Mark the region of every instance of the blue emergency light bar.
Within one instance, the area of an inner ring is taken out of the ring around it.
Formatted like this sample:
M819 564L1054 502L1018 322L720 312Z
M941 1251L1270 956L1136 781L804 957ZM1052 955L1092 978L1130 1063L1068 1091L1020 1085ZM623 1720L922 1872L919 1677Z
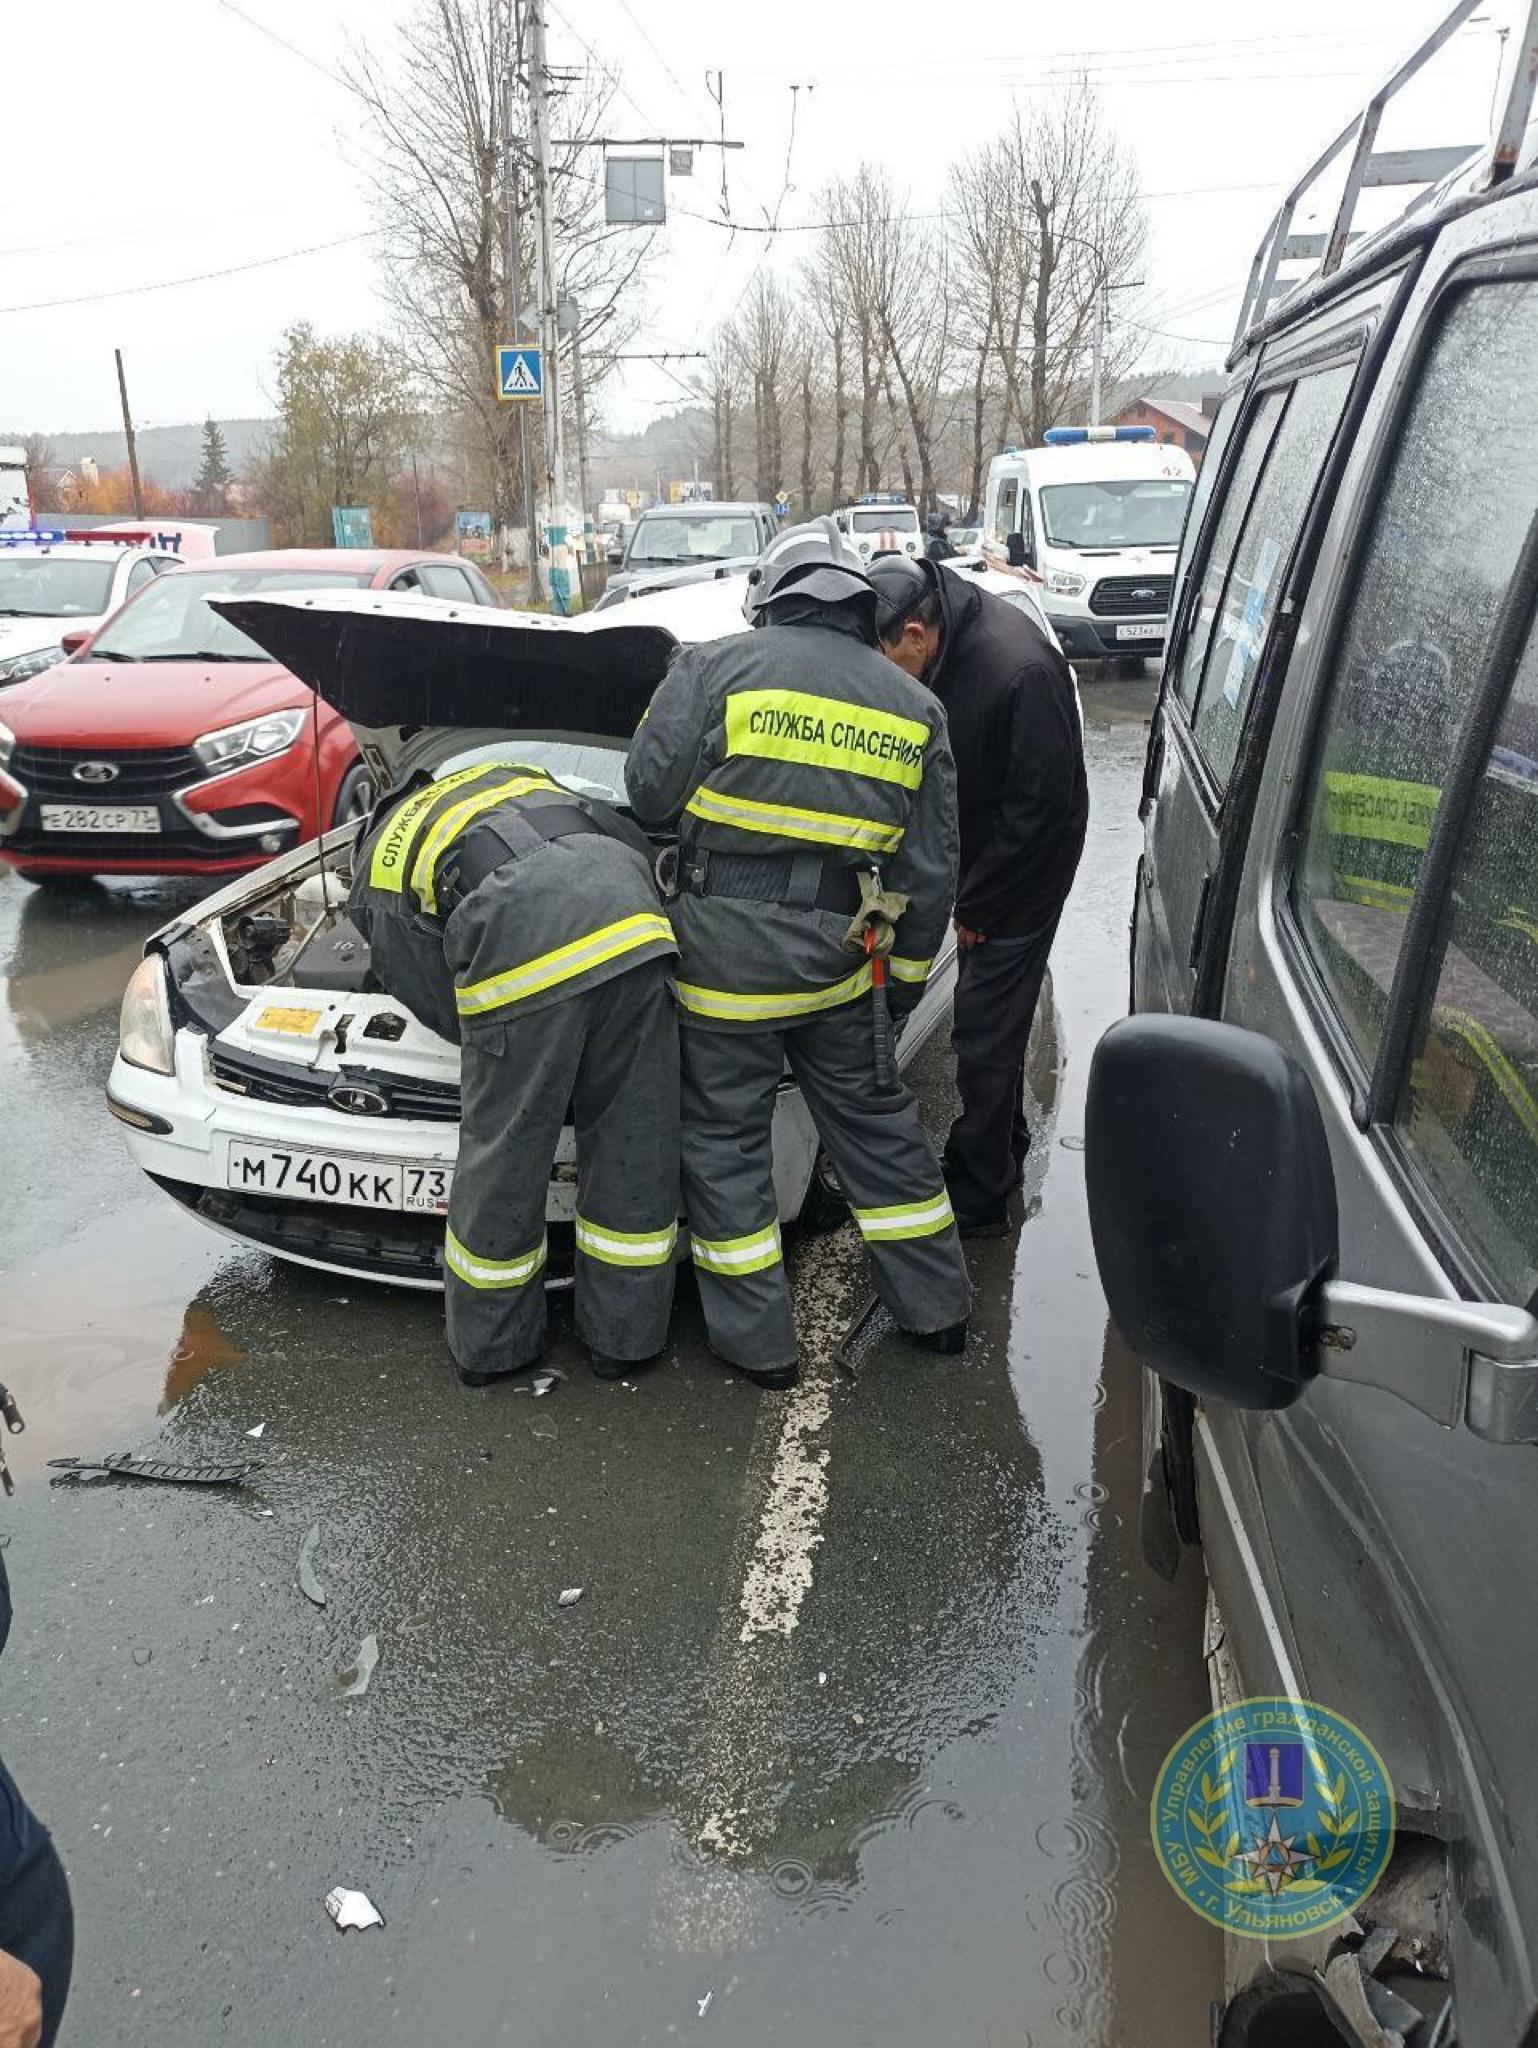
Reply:
M1046 430L1043 436L1043 444L1049 446L1063 446L1094 442L1155 442L1157 437L1153 427L1145 425L1113 427L1056 427Z
M907 502L902 493L865 493L856 501L861 505L901 505Z
M61 543L66 537L63 531L35 529L0 530L0 544L11 545Z

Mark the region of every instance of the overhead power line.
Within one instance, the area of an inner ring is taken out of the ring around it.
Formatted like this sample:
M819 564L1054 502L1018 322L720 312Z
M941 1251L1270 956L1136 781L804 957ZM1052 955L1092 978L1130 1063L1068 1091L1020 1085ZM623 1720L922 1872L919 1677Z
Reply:
M184 287L271 267L344 246L373 239L380 231L371 229L247 262L175 278L144 283L103 291L0 307L0 316L101 302Z

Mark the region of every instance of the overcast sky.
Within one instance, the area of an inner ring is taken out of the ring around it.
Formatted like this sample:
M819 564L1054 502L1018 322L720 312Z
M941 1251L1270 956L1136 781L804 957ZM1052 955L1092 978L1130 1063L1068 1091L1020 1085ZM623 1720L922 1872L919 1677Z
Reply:
M1218 360L1227 342L1250 257L1278 194L1444 8L1424 0L1164 0L1074 0L1072 7L1006 0L951 9L932 0L829 6L826 0L767 0L763 7L694 0L552 0L551 62L608 67L619 83L609 125L618 132L697 134L715 126L703 73L724 71L727 131L747 144L728 167L734 234L678 211L658 237L641 348L688 350L738 302L760 263L789 269L805 250L821 184L869 156L887 165L917 212L944 207L948 165L1006 121L1013 98L1028 106L1086 68L1142 173L1150 224L1143 291L1118 298L1116 312L1144 337L1149 362L1193 367ZM5 9L0 117L6 198L0 213L0 429L74 431L116 424L113 345L123 347L140 425L269 412L272 354L283 326L301 316L326 333L380 326L365 149L348 95L332 74L362 34L376 51L407 50L414 0L240 0L167 0L148 10L107 0ZM1482 138L1514 0L1489 0L1380 138L1388 146ZM610 425L641 426L684 396L664 369L636 364L604 398ZM669 183L673 207L705 215L720 210L719 156L700 152L694 178ZM777 220L776 236L745 231Z

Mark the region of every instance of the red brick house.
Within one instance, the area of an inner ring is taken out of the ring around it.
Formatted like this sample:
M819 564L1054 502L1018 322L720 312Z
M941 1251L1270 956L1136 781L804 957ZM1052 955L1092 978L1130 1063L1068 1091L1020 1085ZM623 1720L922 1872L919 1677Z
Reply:
M1199 402L1147 397L1136 398L1113 416L1109 424L1148 426L1153 428L1160 442L1171 443L1184 449L1199 463L1214 421L1221 393L1204 394Z

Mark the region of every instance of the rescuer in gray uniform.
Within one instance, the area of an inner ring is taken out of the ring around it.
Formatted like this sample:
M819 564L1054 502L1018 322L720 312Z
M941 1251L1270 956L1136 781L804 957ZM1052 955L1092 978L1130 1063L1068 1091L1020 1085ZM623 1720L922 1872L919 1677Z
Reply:
M753 570L744 609L757 632L683 650L656 692L628 753L627 790L635 814L651 827L677 827L681 841L673 919L681 951L678 990L683 1026L684 1190L695 1267L713 1349L766 1386L791 1386L797 1377L795 1328L781 1257L771 1146L772 1108L788 1059L874 1261L876 1288L902 1327L943 1352L962 1349L971 1290L942 1176L913 1100L880 1050L874 985L889 981L893 1008L916 1003L949 922L957 863L954 775L941 706L874 650L875 591L830 519L780 534Z
M552 1162L568 1108L574 1116L578 1162L575 1280L577 1326L600 1377L615 1378L661 1350L671 1310L678 1215L678 1040L670 974L677 943L658 899L646 837L603 802L571 793L538 769L483 765L407 791L378 810L359 855L349 903L379 981L427 1027L462 1045L462 1126L444 1250L448 1342L464 1384L483 1385L535 1363L545 1340L546 1201Z

